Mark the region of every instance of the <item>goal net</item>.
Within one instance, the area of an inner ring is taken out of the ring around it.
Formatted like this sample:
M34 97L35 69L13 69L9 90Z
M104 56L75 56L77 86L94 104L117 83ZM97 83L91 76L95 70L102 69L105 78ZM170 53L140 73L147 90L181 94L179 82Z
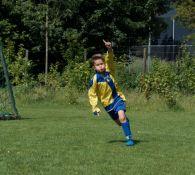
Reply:
M20 117L18 113L18 111L16 107L15 100L13 93L12 87L10 82L9 77L8 71L5 59L3 53L2 44L0 40L0 120L6 120L15 119L19 119Z

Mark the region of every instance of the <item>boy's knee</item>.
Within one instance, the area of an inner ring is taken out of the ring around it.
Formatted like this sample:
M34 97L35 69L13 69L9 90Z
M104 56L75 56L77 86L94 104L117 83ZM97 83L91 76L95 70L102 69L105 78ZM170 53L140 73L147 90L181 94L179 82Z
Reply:
M123 117L119 118L119 119L121 123L125 123L126 121L126 117Z
M118 111L119 119L121 123L123 123L127 121L127 119L124 111L123 110L119 110L121 111Z

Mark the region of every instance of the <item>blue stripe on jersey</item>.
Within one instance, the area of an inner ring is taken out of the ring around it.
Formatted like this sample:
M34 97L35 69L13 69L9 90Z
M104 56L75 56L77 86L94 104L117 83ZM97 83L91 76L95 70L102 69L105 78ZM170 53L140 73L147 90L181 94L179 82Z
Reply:
M115 98L117 97L117 93L115 85L113 81L110 76L109 72L105 72L105 74L104 75L99 73L96 73L97 77L97 82L104 82L108 83L108 84L110 87L112 91L112 95L114 99Z
M92 87L93 83L93 79L92 78L89 82L88 89L90 89Z
M105 80L103 76L104 75L99 74L101 73L96 73L97 77L97 83L100 82L105 82Z
M115 85L113 81L110 76L109 72L106 72L105 76L106 74L105 79L106 81L112 90L112 95L114 99L117 97L117 93Z

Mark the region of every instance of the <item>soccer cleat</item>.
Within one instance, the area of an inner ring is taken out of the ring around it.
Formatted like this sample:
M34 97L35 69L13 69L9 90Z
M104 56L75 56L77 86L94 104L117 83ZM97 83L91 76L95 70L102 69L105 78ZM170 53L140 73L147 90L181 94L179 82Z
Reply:
M133 140L132 139L128 139L126 142L126 145L129 146L133 146L135 144Z

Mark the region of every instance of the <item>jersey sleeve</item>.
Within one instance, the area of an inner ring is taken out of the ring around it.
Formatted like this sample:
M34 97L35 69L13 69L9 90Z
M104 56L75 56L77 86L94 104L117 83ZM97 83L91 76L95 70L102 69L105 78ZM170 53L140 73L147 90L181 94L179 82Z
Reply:
M115 72L114 59L114 55L112 49L111 51L107 51L106 55L105 56L106 71L111 72L109 73L113 76L115 76Z
M94 78L90 80L88 93L89 101L89 102L92 107L92 112L99 112L100 110L97 106L98 102L97 89L97 77L96 75L93 77Z

